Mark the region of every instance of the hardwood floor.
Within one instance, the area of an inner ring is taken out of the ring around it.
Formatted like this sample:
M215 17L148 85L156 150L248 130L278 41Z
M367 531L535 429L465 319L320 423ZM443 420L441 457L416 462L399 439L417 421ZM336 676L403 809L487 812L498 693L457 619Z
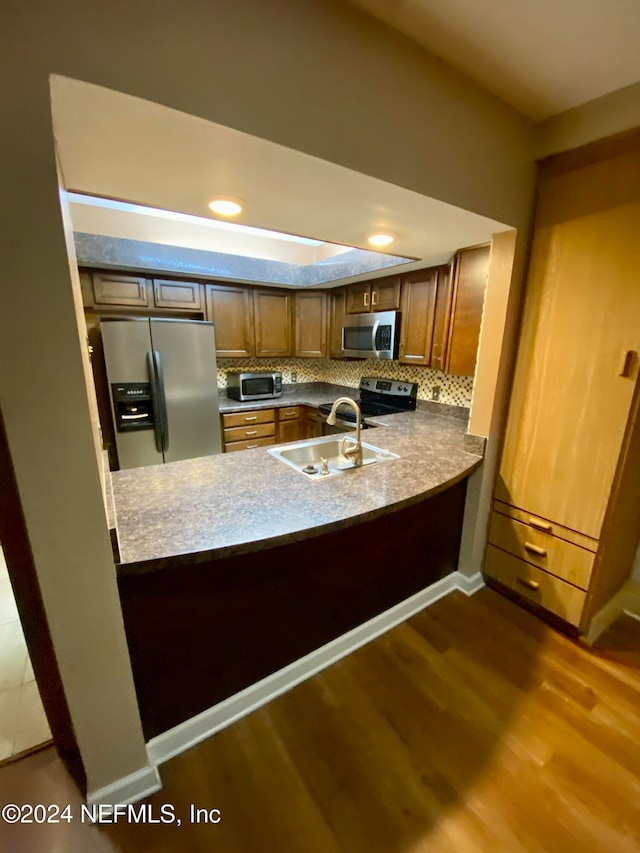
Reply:
M164 789L149 800L157 816L162 803L172 803L182 826L119 825L97 828L79 824L17 828L0 824L0 849L28 851L195 851L306 853L472 853L476 851L621 852L640 850L640 623L623 617L592 650L566 637L487 588L471 598L455 593L224 731L161 767ZM71 802L77 814L80 800L52 749L0 770L0 802ZM189 824L189 804L221 811L219 825Z

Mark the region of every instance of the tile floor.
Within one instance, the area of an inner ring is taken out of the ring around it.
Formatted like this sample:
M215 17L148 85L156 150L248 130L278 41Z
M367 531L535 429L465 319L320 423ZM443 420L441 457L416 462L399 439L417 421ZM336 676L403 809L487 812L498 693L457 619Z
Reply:
M50 740L51 734L43 709L23 634L4 558L0 548L0 762Z

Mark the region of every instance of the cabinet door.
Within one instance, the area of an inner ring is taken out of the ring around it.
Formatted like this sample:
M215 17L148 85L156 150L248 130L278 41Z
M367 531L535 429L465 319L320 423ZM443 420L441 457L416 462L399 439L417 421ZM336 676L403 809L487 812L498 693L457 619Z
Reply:
M289 292L265 290L254 290L254 313L256 348L255 352L256 356L269 357L292 356L291 333L291 306L292 298Z
M430 366L434 369L445 372L447 347L451 314L452 272L450 266L438 267L436 291L436 299L433 334L431 361Z
M184 282L159 279L153 279L154 303L156 307L161 308L182 309L192 311L202 311L202 304L201 285L196 282Z
M148 307L149 303L147 288L147 279L144 277L94 272L92 276L94 303L98 305L141 307Z
M401 283L400 276L393 276L385 278L379 279L371 283L371 311L383 311L398 310L400 306Z
M464 376L474 376L488 269L490 246L484 246L475 248L462 250L457 254L454 267L454 280L446 364L446 373Z
M305 438L313 438L322 436L323 424L323 420L317 410L307 407L306 409L305 424L306 422Z
M249 288L220 285L206 285L207 319L213 321L215 328L216 351L219 358L244 358L253 356L255 352L253 328L253 309L252 292Z
M429 366L431 362L438 270L434 268L408 274L402 277L402 302L401 334L399 349L399 362Z
M346 314L363 313L371 311L371 282L362 282L357 284L349 285L346 289Z
M640 152L633 152L546 178L540 188L526 292L526 302L504 448L496 492L498 499L598 540L610 497L637 381L637 358L625 359L624 354L640 349L640 288L637 281L640 258Z
M343 358L342 339L342 331L343 323L346 311L346 292L344 288L333 290L329 292L329 341L328 352L329 358Z
M280 421L278 425L278 443L287 443L299 441L306 437L305 424L304 419L297 419Z
M327 325L326 294L322 292L294 293L295 354L299 357L326 357L327 351Z

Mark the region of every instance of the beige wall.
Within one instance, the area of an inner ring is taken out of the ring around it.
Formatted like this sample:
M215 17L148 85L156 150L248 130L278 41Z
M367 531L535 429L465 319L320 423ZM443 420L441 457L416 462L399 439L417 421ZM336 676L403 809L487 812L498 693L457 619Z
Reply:
M580 146L599 139L633 129L640 126L640 82L601 97L551 118L538 126L537 132L536 157L543 157Z
M531 125L508 108L397 35L340 0L249 0L143 4L127 2L13 2L2 55L3 132L0 136L0 155L8 177L2 199L2 312L0 316L0 398L38 574L65 689L92 791L142 767L145 757L103 511L59 202L51 127L48 74L55 72L120 90L247 131L517 226L526 221L531 193Z
M497 469L515 350L528 244L528 228L494 234L490 258L487 287L479 345L474 388L469 424L469 432L487 438L484 462L481 468L469 479L458 570L470 576L482 569L495 478Z

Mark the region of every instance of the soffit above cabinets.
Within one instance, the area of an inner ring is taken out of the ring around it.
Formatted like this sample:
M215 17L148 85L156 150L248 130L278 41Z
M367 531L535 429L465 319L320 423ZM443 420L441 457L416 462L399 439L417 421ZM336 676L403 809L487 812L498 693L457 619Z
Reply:
M505 230L508 226L437 200L247 134L137 98L67 78L55 77L52 84L54 128L65 184L69 190L212 219L206 203L217 193L233 193L247 202L238 220L241 224L345 246L343 259L350 250L370 250L366 237L375 232L391 232L396 240L383 254L414 260L398 268L409 270L446 262L458 248L488 241L493 233ZM182 245L186 237L168 233L166 222L145 240L164 245ZM332 280L333 285L372 276L370 268L362 273ZM340 258L340 251L325 248L325 266ZM76 229L95 236L100 226L86 223ZM384 275L395 270L392 265L372 274ZM291 243L286 252L303 251Z

